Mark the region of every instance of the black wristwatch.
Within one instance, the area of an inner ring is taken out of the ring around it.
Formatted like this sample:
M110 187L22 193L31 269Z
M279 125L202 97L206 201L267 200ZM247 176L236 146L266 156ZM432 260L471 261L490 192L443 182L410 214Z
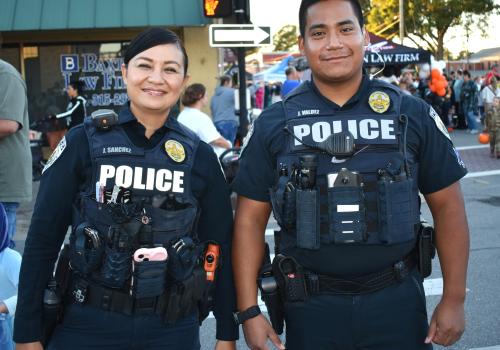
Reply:
M262 313L261 312L260 308L258 305L254 305L243 311L239 312L234 312L233 314L235 322L237 325L242 324L247 320L253 318L257 316Z

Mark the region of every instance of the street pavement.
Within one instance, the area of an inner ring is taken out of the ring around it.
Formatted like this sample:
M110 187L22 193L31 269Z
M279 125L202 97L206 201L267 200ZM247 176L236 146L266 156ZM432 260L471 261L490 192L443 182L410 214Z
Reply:
M477 135L471 135L462 130L457 130L451 133L451 137L469 171L468 176L460 181L465 201L470 231L471 241L467 286L467 295L465 307L467 327L462 339L454 345L445 349L458 350L500 350L500 213L500 160L490 158L488 146L480 145L477 140ZM433 263L433 273L425 282L429 319L442 293L442 275L437 257ZM16 248L22 253L34 203L21 204L18 214L18 226L15 238ZM214 349L215 321L212 317L205 321L200 331L202 349ZM273 246L272 230L277 229L276 222L271 217L266 230L266 240ZM424 202L422 209L423 216L432 223L431 215ZM247 349L240 330L239 349ZM34 199L38 190L39 182L34 184ZM435 349L444 349L436 345Z

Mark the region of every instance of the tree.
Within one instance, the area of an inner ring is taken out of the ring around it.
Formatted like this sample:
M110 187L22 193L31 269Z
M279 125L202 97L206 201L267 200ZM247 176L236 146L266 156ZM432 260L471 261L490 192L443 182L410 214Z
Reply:
M431 51L438 60L443 59L444 51L444 38L449 28L459 25L463 25L470 30L478 28L484 32L487 19L492 13L498 13L500 6L495 4L495 0L406 0L404 4L405 31L408 38L418 45L423 41L427 49ZM399 0L371 0L369 13L367 17L368 21L367 29L376 33L380 33L385 37L397 35L399 28ZM470 19L473 14L478 16L479 20L473 23Z
M287 51L292 47L297 44L297 27L294 25L284 25L273 37L273 42L275 46L275 51Z

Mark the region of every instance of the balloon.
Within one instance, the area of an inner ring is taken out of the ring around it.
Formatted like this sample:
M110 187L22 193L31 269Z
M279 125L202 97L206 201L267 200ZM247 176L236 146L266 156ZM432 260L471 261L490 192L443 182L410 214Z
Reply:
M483 132L478 135L478 139L479 143L484 144L488 144L489 142L489 134L487 132Z
M444 84L442 80L437 79L435 80L437 81L433 82L433 84L436 88L436 90L440 90L445 88Z
M434 84L430 84L429 87L430 87L430 91L434 93L436 93L437 90L435 85Z
M446 92L445 88L442 88L437 90L437 95L441 97L445 96Z

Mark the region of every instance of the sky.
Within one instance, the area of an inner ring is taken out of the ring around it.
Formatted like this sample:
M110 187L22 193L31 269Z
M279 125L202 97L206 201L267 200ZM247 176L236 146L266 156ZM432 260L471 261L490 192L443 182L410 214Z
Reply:
M291 24L298 25L298 11L301 0L250 0L251 15L252 23L265 26L271 26L273 35L284 25ZM470 52L476 52L482 49L500 47L500 20L500 16L496 16L489 19L490 26L488 30L489 37L483 38L478 30L469 34L469 44L467 45L466 35L465 30L458 28L453 28L448 31L445 39L446 47L455 55L468 47ZM500 0L494 1L500 5Z

